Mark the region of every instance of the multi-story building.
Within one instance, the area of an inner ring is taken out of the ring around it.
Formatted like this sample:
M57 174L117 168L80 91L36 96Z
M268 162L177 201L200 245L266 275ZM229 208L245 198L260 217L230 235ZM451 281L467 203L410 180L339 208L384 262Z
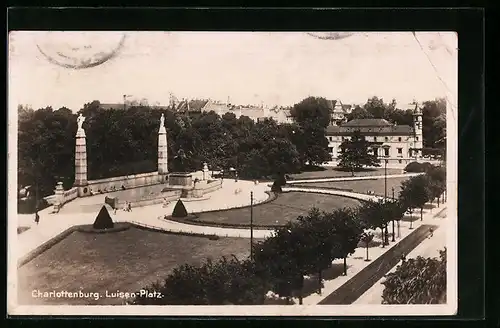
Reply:
M229 103L225 103L214 101L208 101L201 109L202 112L208 112L213 111L221 116L229 112L233 113L238 118L241 116L246 116L253 120L253 121L257 122L266 118L270 118L274 119L277 123L292 123L293 120L288 109L283 108L275 106L276 107L269 108L265 106L243 105L233 105Z
M417 103L412 103L409 108L413 110L413 126L393 124L383 119L354 119L340 125L330 125L327 129L327 138L329 142L329 151L332 156L333 161L337 161L341 151L341 147L342 142L349 139L356 130L368 141L374 143L372 147L371 151L379 156L380 159L384 159L393 164L407 164L422 157L423 140L422 127L422 111Z
M347 104L343 104L340 100L333 101L331 100L329 101L330 109L330 124L335 125L340 125L346 122L347 120L347 115L351 113L354 107L354 105Z

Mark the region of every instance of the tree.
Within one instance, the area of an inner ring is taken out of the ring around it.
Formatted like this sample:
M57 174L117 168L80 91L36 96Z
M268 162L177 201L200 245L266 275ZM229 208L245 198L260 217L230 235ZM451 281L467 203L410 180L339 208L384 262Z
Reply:
M400 199L402 204L408 209L420 208L420 212L421 220L423 220L423 208L425 204L430 200L429 178L425 175L411 177L411 178L402 182L401 186Z
M340 245L335 234L335 228L331 223L331 218L326 212L321 212L316 208L313 207L309 212L307 216L300 216L296 219L305 232L308 237L307 243L303 246L307 248L310 267L307 273L317 273L318 281L318 293L321 294L322 280L322 271L330 267L333 260L335 260L340 253Z
M381 199L378 201L369 201L364 203L359 210L360 219L363 221L365 226L374 229L380 228L382 235L382 248L386 245L388 241L387 230L387 224L393 219L392 206L392 202L388 200Z
M174 269L172 273L167 276L163 283L157 282L143 289L151 293L156 292L162 294L163 298L149 297L141 293L133 300L132 304L145 305L263 305L268 285L255 274L253 264L249 261L240 261L234 256L230 259L224 257L216 262L209 259L199 266L185 264Z
M343 258L344 262L344 275L347 275L347 256L355 252L363 231L363 223L357 218L356 213L353 209L347 207L345 208L337 209L327 215L331 221L332 231L332 238L335 238L335 241L338 246L336 258Z
M351 136L351 138L343 141L340 146L341 150L339 157L339 167L345 168L350 170L353 176L355 171L367 166L371 166L380 167L380 161L376 154L373 154L371 150L373 143L369 142L361 135L359 131L355 131Z
M365 261L370 261L368 251L370 242L373 240L374 236L372 233L368 232L364 232L361 237L361 241L365 244L366 250L366 257Z
M317 165L331 160L331 156L328 150L328 141L326 138L326 128L330 122L330 114L331 110L329 106L328 101L324 98L308 97L292 107L291 111L291 115L294 119L296 123L300 128L295 131L297 135L295 140L299 139L301 141L295 145L301 155L302 165L305 165L306 161L310 165Z
M386 280L382 283L384 286L383 297L383 304L441 304L446 302L446 248L440 254L440 258L427 258L419 257L405 261L397 267L396 271L387 275Z
M441 195L445 192L446 188L446 171L444 166L434 166L428 170L427 170L426 174L428 178L429 182L430 195L431 201L437 198L438 205L439 207L439 200Z
M438 98L431 101L426 101L423 103L422 110L423 115L422 120L422 130L424 138L423 143L424 147L429 148L441 148L445 146L445 145L438 142L446 136L446 99L442 98Z
M302 292L304 280L304 275L307 274L311 267L310 259L307 243L309 236L306 229L296 223L288 222L285 226L277 228L273 237L271 237L256 245L254 252L254 259L257 269L265 279L270 282L274 291L282 297L286 297L288 301L296 290L299 294L299 304L302 304Z

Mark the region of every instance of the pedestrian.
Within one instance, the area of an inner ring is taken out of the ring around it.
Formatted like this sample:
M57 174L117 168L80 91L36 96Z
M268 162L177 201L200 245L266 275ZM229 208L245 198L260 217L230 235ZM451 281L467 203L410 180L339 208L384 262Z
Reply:
M429 238L433 237L433 230L431 227L429 230L430 234Z
M404 253L401 255L401 260L403 264L406 260L406 256Z
M131 204L129 201L128 206L128 211L131 212L132 210Z
M35 215L35 222L38 226L40 218L38 212L36 212Z
M114 213L116 216L117 209L116 204L114 207Z

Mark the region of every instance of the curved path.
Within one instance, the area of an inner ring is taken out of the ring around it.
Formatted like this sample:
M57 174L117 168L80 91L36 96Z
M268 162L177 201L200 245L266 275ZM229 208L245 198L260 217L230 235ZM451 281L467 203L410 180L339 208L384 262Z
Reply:
M95 219L96 212L78 213L68 210L72 203L79 200L89 206L87 198L81 198L67 204L63 208L67 208L67 211L62 211L58 214L51 214L52 208L47 208L39 213L41 218L38 226L33 223L33 215L18 215L17 224L32 227L28 230L17 236L17 251L20 258L57 235L74 225L87 224L92 224ZM162 231L190 233L208 235L216 235L222 237L235 237L250 238L250 228L227 228L193 225L160 219L164 214L172 212L175 203L171 203L166 208L159 204L135 209L131 212L118 211L116 214L110 211L111 216L115 222L131 222L135 224ZM249 205L248 189L235 196L234 192L235 187L247 187L254 191L257 200L254 204L264 202L268 195L264 192L270 188L270 183L261 183L257 185L249 181L243 181L225 180L226 191L218 190L207 200L195 202L186 202L185 205L189 212L193 213L206 211L240 207ZM296 191L327 194L348 197L363 200L376 200L381 198L376 196L330 189L295 187L285 187L283 191ZM336 178L326 178L309 180L305 182L316 182L358 180L367 180L381 177L365 176L364 177ZM253 231L254 238L265 238L271 235L273 230L258 229ZM386 177L412 176L411 174L391 175ZM294 183L298 183L303 180L295 180Z
M403 174L395 174L384 176L386 175L374 176L368 176L346 177L339 177L325 178L309 179L291 180L287 180L287 184L297 184L323 182L333 182L348 181L371 180L384 179L385 177L390 178L412 177L420 175L425 173L407 173Z

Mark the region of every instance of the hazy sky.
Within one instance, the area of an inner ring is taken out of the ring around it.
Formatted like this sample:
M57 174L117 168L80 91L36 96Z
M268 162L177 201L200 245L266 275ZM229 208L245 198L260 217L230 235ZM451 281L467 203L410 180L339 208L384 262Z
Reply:
M170 91L180 98L210 98L226 102L228 95L235 104L260 103L286 105L295 103L309 95L341 100L345 103L363 103L370 97L376 95L389 102L394 97L401 106L415 98L421 101L447 95L452 102L456 102L457 76L457 36L453 33L416 33L419 39L449 90L444 86L411 32L357 33L340 40L321 40L304 33L230 32L88 32L82 37L76 32L54 32L51 38L46 32L12 32L9 39L9 105L30 104L34 109L50 105L56 108L65 106L77 111L84 103L96 100L103 102L122 102L124 93L137 98L147 98L150 103L159 102L167 105ZM124 46L115 57L99 66L80 70L64 68L51 63L41 54L36 44L56 43L52 49L66 49L78 43L89 43L102 50L112 47L118 43L122 33L126 35Z

